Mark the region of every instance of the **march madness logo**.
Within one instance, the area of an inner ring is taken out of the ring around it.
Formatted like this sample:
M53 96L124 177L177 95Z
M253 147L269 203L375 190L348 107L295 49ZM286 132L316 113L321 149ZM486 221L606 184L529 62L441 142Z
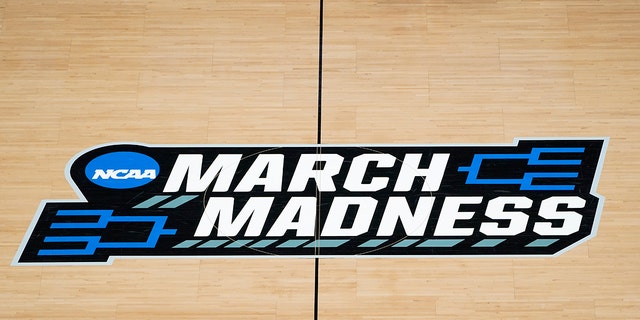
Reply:
M235 257L239 256L332 257L372 256L379 257L414 256L552 256L564 252L595 235L603 202L596 189L607 143L606 138L518 140L512 145L460 145L352 146L340 145L228 146L114 144L97 147L80 153L68 165L66 175L80 199L73 201L42 201L13 264L106 264L116 257Z

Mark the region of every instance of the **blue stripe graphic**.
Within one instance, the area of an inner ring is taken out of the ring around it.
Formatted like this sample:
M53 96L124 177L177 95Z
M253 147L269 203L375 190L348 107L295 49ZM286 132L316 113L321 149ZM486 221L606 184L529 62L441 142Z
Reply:
M484 239L473 245L472 247L494 247L501 243L505 241L507 239Z
M200 242L202 240L186 240L174 246L173 248L189 248Z
M166 208L175 208L197 197L197 195L183 195L159 207L163 209Z
M338 247L343 244L349 241L348 239L320 239L312 242L304 246L305 248L322 247Z
M420 240L418 239L405 239L407 240L403 240L393 245L393 247L407 247L413 244L418 241Z
M248 240L244 239L246 240L237 240L224 247L227 248L239 248L244 246L254 240Z
M429 239L417 245L417 247L452 247L463 241L465 239Z
M99 218L97 222L66 222L52 223L50 228L53 229L85 229L83 228L92 229L96 228L101 229L106 228L112 214L113 210L58 210L56 216L77 216L81 217L92 216L98 216Z
M216 248L227 242L227 240L210 240L199 246L197 247L200 248Z
M252 248L264 248L272 244L278 240L272 239L269 239L265 240L261 240L249 246Z
M538 239L526 245L526 247L547 247L552 244L558 241L560 239Z
M379 246L388 241L387 239L371 239L360 245L359 246L359 247L370 248L374 248Z
M277 246L279 248L296 248L309 241L310 240L289 240Z
M48 243L81 242L86 242L85 249L42 249L38 251L38 255L46 256L57 255L90 255L94 254L96 249L104 248L110 249L151 248L155 248L160 236L165 235L174 235L177 229L163 229L167 219L167 216L112 216L113 210L59 210L56 215L67 216L99 216L98 222L74 222L52 223L51 229L105 229L108 223L147 222L153 224L146 241L124 242L101 242L101 236L46 236L43 241Z
M159 203L169 198L171 196L163 195L157 195L152 197L145 201L144 201L133 207L135 209L144 209L149 208L154 205Z
M539 191L548 190L558 190L569 191L575 189L575 185L563 185L559 184L537 185L533 184L534 179L549 178L578 178L578 172L525 172L522 178L479 178L481 168L483 160L527 160L527 165L565 166L570 165L580 165L582 160L576 159L552 159L550 160L540 159L543 153L584 153L584 148L532 148L531 154L475 154L469 166L459 166L458 172L468 172L465 184L509 185L507 184L520 185L520 190L535 190Z

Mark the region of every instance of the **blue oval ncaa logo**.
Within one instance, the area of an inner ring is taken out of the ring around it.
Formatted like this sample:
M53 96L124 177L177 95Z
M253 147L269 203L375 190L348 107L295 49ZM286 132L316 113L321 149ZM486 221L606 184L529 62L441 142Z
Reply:
M127 189L142 186L154 180L159 175L159 165L153 158L140 153L123 151L109 153L99 156L89 162L85 169L85 174L88 179L95 184L106 188L117 189Z

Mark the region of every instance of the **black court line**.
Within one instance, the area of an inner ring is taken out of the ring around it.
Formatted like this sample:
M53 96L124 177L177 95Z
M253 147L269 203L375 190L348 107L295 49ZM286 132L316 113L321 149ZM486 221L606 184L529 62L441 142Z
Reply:
M321 155L322 131L322 74L323 42L323 11L324 4L323 0L320 0L319 5L319 39L318 62L318 86L317 117L317 144L318 146L317 153ZM318 311L319 271L319 252L320 248L316 246L315 251L315 256L314 297L314 319L318 320ZM317 191L316 203L317 209L317 220L315 224L314 235L314 239L318 240L320 232L319 227L321 219L320 216L321 194L318 188ZM318 241L314 243L319 243Z

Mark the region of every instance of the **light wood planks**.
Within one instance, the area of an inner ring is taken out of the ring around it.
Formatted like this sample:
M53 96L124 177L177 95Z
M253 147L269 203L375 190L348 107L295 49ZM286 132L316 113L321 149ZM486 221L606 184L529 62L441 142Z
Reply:
M319 3L315 1L28 1L0 0L0 285L0 319L309 319L313 317L313 259L160 259L118 260L110 267L9 267L10 263L41 199L75 199L63 173L66 162L76 153L93 145L116 141L137 141L147 143L316 143ZM640 314L640 248L638 244L640 176L640 2L631 0L597 1L324 1L323 100L323 143L508 143L515 137L606 136L612 137L598 191L607 198L597 237L559 257L551 259L321 259L320 264L319 319L638 319Z

